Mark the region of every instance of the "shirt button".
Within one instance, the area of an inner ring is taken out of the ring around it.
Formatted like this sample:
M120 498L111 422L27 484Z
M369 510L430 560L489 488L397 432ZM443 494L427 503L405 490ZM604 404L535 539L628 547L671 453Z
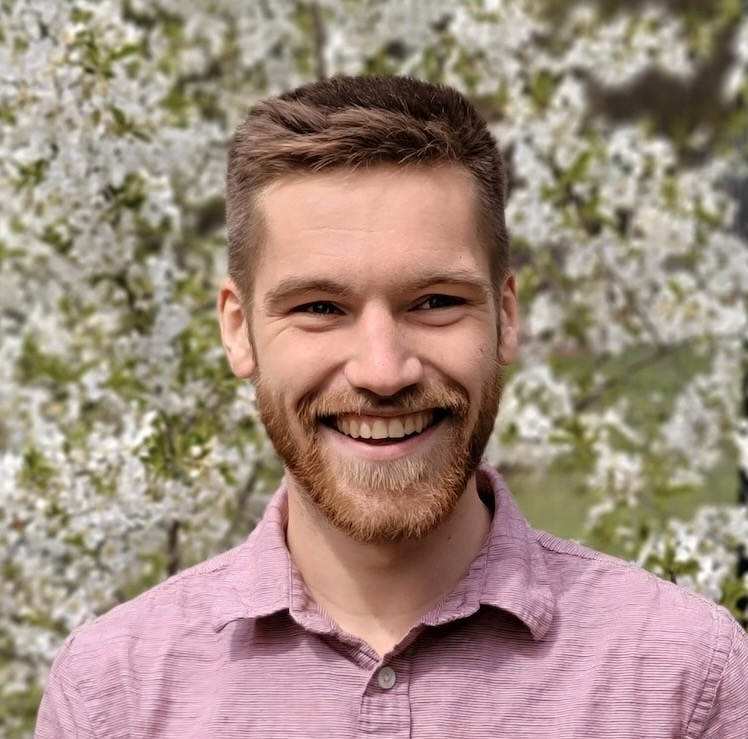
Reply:
M396 672L390 667L384 667L379 670L377 677L378 684L382 689L387 690L391 689L396 684Z

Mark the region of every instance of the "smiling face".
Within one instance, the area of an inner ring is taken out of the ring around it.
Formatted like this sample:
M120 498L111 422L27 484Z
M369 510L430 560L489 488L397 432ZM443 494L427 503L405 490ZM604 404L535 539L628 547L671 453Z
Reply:
M228 279L218 300L224 344L235 373L255 380L259 413L288 473L290 493L311 502L326 519L355 540L370 543L419 539L434 530L450 515L474 473L492 429L500 397L501 366L513 359L516 343L516 300L513 276L506 277L500 296L492 290L487 255L477 233L475 192L469 174L456 167L406 169L383 165L369 170L339 170L284 179L267 189L262 200L265 231L263 253L256 273L251 308L247 308Z

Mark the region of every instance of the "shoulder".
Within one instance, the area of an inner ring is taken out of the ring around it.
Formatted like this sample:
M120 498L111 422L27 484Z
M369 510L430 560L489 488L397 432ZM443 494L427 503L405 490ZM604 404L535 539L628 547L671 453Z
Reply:
M743 697L738 700L731 686L741 685L740 691L748 690L748 637L728 611L710 600L654 575L637 566L543 532L533 531L533 536L542 549L551 585L555 594L562 639L582 640L594 645L594 651L619 675L657 690L688 710L686 737L706 736L705 728L717 713L729 717L728 723L740 714L740 732L748 728L748 705ZM745 735L728 733L724 737Z
M93 723L98 723L100 735L115 736L108 729L110 720L150 715L158 722L167 693L177 702L184 702L188 685L193 692L212 685L232 659L233 629L225 628L232 623L243 623L256 617L273 614L288 608L290 595L289 558L284 535L285 493L282 487L269 503L261 520L243 544L186 570L80 627L69 636L55 661L45 692L46 704L53 705L58 697L58 706L80 705ZM110 709L116 699L117 717Z
M238 596L232 582L232 575L239 561L248 555L246 543L186 570L79 627L68 637L57 660L76 684L81 694L97 694L103 682L126 675L135 676L150 671L157 663L163 666L180 653L197 659L214 641L217 625L225 612L237 608Z
M734 620L729 626L724 644L725 651L716 659L717 669L710 675L712 684L705 687L705 698L694 714L692 723L701 733L692 735L713 739L744 739L748 734L748 636Z
M68 649L74 654L90 647L127 641L134 647L137 643L162 644L180 638L185 630L189 631L192 643L196 634L216 633L229 622L242 616L278 610L286 603L288 592L284 582L288 574L288 554L285 544L283 510L284 501L282 488L270 501L260 521L245 541L231 549L181 572L80 627L67 640Z
M104 736L113 738L128 735L127 727L138 721L157 721L166 685L188 685L190 680L212 668L224 649L216 624L236 605L238 596L231 581L238 567L244 570L244 559L254 560L249 542L185 571L80 627L69 636L52 665L37 719L37 736ZM208 684L207 677L200 684Z
M149 623L155 630L164 627L172 628L183 618L187 616L192 623L209 622L227 601L234 598L230 575L233 567L240 556L246 552L247 542L237 547L185 570L173 576L129 601L114 607L106 613L81 626L71 635L70 640L79 642L89 638L107 640L110 635L126 633L135 628L140 636Z
M655 619L651 625L665 627L671 622L673 626L704 627L710 629L718 628L723 621L733 621L727 611L706 598L655 575L632 563L599 552L572 541L562 539L545 532L533 530L532 535L543 550L545 563L549 572L549 578L559 600L574 605L582 599L596 610L614 609L617 619L637 618L645 615Z
M131 736L125 728L137 725L143 729L142 736L154 736L153 727L163 726L165 706L180 706L180 716L192 716L203 695L211 691L234 662L237 625L251 622L254 618L288 609L290 593L288 550L285 545L282 490L269 503L262 518L246 541L237 547L186 570L78 628L68 638L53 664L40 710L41 721L52 728L45 736L61 735L54 727L66 720L70 726L91 726L89 733L76 730L75 736Z

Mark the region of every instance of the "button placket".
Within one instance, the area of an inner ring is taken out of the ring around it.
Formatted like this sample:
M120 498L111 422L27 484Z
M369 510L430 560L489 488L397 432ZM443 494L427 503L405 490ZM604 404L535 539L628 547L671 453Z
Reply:
M380 688L384 690L390 690L396 684L397 678L396 674L393 668L388 666L385 666L380 669L377 674L377 682Z
M411 735L411 708L409 694L410 673L411 667L409 658L399 655L388 664L381 664L369 673L368 684L362 697L356 736L379 737L390 739L408 739Z

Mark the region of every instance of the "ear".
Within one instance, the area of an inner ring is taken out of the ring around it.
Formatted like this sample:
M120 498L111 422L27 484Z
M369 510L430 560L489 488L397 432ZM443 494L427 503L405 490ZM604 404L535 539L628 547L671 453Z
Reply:
M222 281L219 291L217 301L217 311L223 346L233 373L240 379L248 379L252 374L256 365L254 353L249 337L249 321L246 313L247 309L235 284L231 278L227 277Z
M498 309L500 318L500 336L499 357L502 365L508 365L514 362L517 356L519 333L519 323L518 300L515 274L510 272L507 276L502 287Z

